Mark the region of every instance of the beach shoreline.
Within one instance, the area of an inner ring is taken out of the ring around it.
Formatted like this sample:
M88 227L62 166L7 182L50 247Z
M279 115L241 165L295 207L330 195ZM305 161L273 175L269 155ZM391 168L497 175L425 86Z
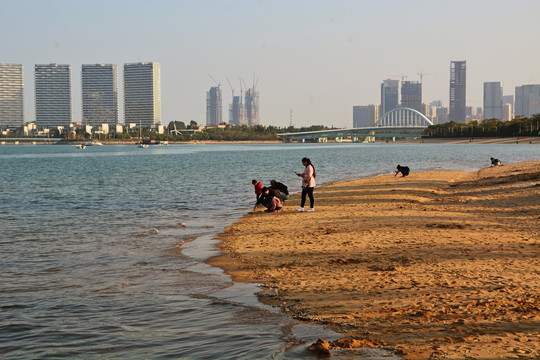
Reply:
M540 350L540 339L537 329L540 319L539 270L540 220L540 160L484 169L474 172L445 171L414 173L405 178L386 175L330 184L315 189L316 211L312 213L295 212L299 194L292 195L281 213L250 212L220 235L222 255L207 260L210 264L224 269L237 282L255 282L264 284L266 290L259 294L260 301L274 306L300 320L326 325L347 337L367 339L377 346L391 347L405 359L446 358L537 358Z

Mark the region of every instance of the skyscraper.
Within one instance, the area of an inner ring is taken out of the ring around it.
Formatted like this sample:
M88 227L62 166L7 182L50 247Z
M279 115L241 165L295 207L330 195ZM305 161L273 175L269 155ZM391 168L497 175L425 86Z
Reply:
M495 119L502 120L502 98L503 90L502 86L500 82L484 82L483 107L484 119Z
M91 125L96 126L104 124L115 125L118 123L118 88L117 65L105 64L95 64L91 65L82 65L81 75L82 93L82 122L86 125Z
M375 123L379 118L379 110L380 106L377 104L371 104L373 105L359 106L353 106L353 128L367 127L371 127L375 125Z
M385 79L381 85L381 106L382 116L386 113L391 110L399 107L399 80Z
M515 116L522 116L529 117L532 115L540 113L540 84L532 84L530 85L517 86L515 89L515 107L514 112Z
M142 62L136 63L124 64L124 110L125 124L134 123L138 126L147 127L151 127L161 125L162 121L161 116L161 89L160 64L156 62Z
M222 121L222 95L221 90L219 85L215 87L211 87L207 94L206 117L206 126L215 126L219 125Z
M49 64L47 65L35 65L34 79L35 83L35 98L36 126L39 128L53 128L61 126L68 128L72 120L71 97L71 69L70 65Z
M420 112L422 111L422 84L417 81L403 81L401 88L401 103L402 107L411 108Z
M0 128L17 128L23 126L24 120L23 91L23 76L22 65L16 64L8 64L0 63Z
M466 122L466 61L451 61L450 72L450 104L448 117L449 121L462 122Z
M259 114L259 94L254 87L246 90L245 95L245 100L246 114L247 122L249 126L254 126L259 125L260 121Z

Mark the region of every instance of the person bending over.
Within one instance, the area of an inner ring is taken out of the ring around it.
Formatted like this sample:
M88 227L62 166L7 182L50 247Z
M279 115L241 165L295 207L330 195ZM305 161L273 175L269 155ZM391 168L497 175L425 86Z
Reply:
M271 184L270 189L278 190L281 197L283 200L287 200L289 198L289 194L288 187L282 183L275 180L271 180L270 183Z
M409 167L405 166L397 165L397 169L395 173L395 176L399 173L401 172L402 173L402 177L408 176L410 171Z

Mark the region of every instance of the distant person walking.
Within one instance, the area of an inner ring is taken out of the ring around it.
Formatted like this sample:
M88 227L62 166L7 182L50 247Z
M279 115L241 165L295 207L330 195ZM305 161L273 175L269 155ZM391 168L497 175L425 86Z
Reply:
M314 201L313 190L316 185L315 180L316 174L315 169L309 158L303 158L302 163L305 167L304 173L296 173L296 175L302 178L302 189L301 202L300 207L296 209L301 212L306 211L311 212L314 211ZM308 196L310 200L310 207L306 210L304 208L306 200L306 196Z

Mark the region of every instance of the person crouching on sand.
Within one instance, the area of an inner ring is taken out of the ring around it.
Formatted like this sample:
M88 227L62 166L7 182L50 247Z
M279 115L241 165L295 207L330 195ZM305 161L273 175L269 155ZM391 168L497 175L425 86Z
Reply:
M397 169L395 173L395 176L399 173L401 172L402 173L402 177L408 176L410 171L409 167L405 166L397 165Z
M265 212L275 212L280 211L283 205L283 201L277 191L266 187L262 187L262 193L254 207L253 211L257 211L258 204L263 204L266 208Z
M303 158L302 163L305 167L304 173L296 173L296 175L302 178L302 190L301 203L299 208L297 208L297 211L308 211L309 212L314 211L314 201L313 190L316 185L315 180L316 174L315 169L309 158ZM306 200L306 194L310 200L310 207L306 210L304 208Z
M289 198L289 194L288 187L282 183L277 181L273 179L273 180L270 181L271 187L270 185L270 189L273 189L278 191L280 195L283 200L287 200Z

